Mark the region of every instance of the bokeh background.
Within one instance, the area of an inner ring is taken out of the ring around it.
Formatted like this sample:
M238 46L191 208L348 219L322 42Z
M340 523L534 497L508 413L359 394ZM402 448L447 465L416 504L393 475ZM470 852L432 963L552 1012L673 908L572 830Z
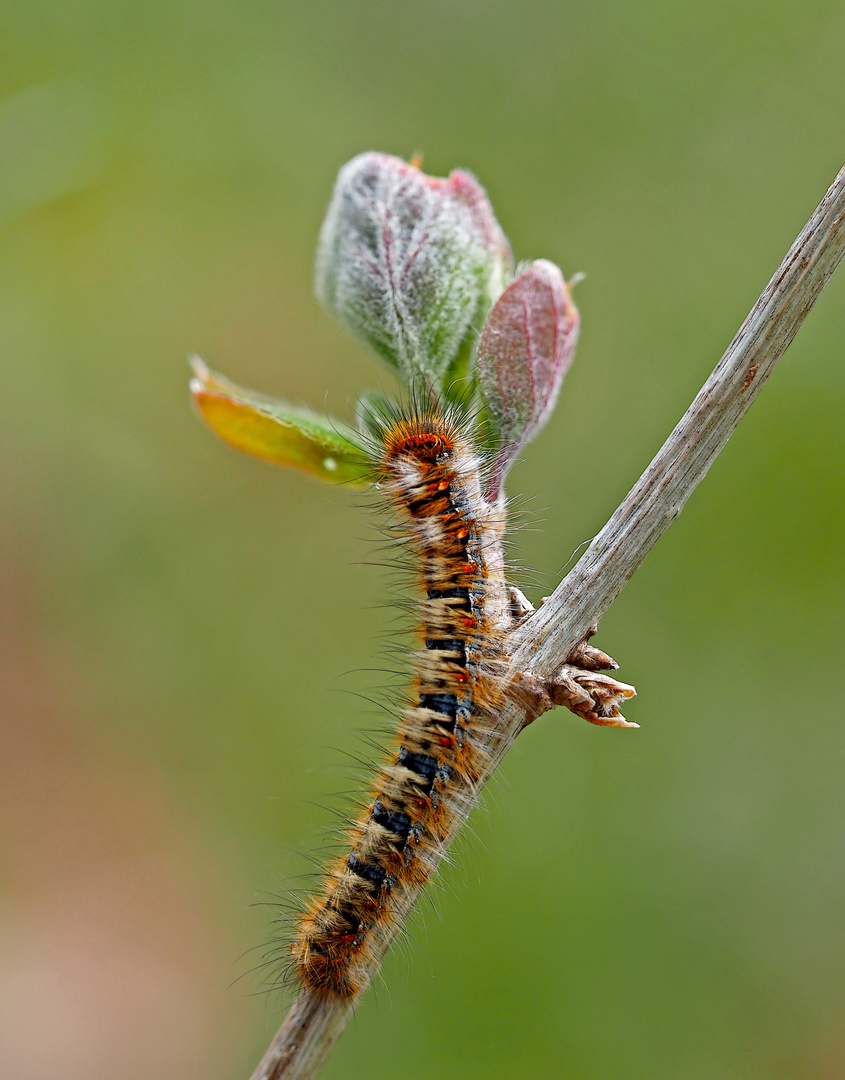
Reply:
M378 655L390 626L370 515L346 494L235 454L202 428L188 408L186 355L193 350L240 383L349 417L358 391L395 384L311 299L313 247L338 166L363 149L423 154L430 173L466 166L483 180L519 258L547 257L588 278L577 288L583 335L556 417L511 476L526 523L515 544L535 601L555 584L573 549L596 532L679 417L845 159L845 10L837 0L739 2L419 0L415 3L189 0L0 2L0 664L2 855L0 866L0 1072L10 1080L246 1077L284 1014L284 997L263 991L279 968L249 973L276 939L274 900L302 881L351 774L380 713L356 694L381 686ZM845 271L839 272L711 474L604 621L600 637L641 695L627 711L640 732L594 729L563 712L542 718L514 747L433 901L340 1042L325 1077L480 1077L824 1080L845 1077L845 726L842 716Z

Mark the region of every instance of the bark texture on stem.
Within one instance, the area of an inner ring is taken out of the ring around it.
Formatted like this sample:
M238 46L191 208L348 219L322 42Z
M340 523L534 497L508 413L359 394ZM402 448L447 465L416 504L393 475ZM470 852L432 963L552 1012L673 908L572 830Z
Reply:
M513 670L549 674L592 623L596 625L667 527L675 519L724 446L782 356L845 253L845 172L843 168L740 328L721 360L661 449L574 568L537 613L523 625L512 659Z
M845 167L803 229L704 386L644 473L571 571L540 610L523 620L512 634L511 672L550 677L599 621L668 526L674 520L723 447L785 351L845 253ZM316 1075L353 1012L301 993L254 1074L251 1080L309 1080ZM528 710L516 698L503 714L496 730L488 733L489 764L478 791L494 771L527 718Z
M329 1004L322 998L302 992L297 999L253 1074L251 1080L306 1080L317 1075L352 1014L352 1009Z

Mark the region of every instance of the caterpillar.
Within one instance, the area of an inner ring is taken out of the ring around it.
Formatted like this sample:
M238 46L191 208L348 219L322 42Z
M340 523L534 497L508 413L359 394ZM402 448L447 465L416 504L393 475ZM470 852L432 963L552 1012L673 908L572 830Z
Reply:
M391 506L413 550L420 589L418 647L412 662L412 705L402 712L395 745L375 776L363 811L346 834L343 854L330 866L319 894L308 902L292 945L294 975L304 989L347 1004L363 992L421 890L432 875L452 837L467 816L487 758L478 736L493 727L503 704L502 667L495 644L509 615L501 543L505 520L503 502L489 503L483 496L484 463L457 414L417 409L410 415L379 419L374 435L372 478Z

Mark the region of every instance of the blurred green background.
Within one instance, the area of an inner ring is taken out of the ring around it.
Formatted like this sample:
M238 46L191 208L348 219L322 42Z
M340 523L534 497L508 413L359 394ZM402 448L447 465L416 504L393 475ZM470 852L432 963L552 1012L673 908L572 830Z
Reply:
M297 886L332 819L333 794L352 788L362 732L385 721L357 692L381 686L378 655L390 626L370 515L346 494L235 454L202 428L188 408L186 355L193 350L242 384L348 416L360 389L395 385L311 298L313 248L337 168L361 149L423 155L427 172L469 167L486 186L518 258L546 257L589 276L577 289L583 337L556 416L509 481L526 519L514 551L535 600L552 588L573 549L596 532L677 420L845 159L845 10L840 2L474 2L91 0L26 4L0 3L0 545L2 736L0 747L0 1062L11 1080L247 1076L281 1018L284 1001L261 990L278 969L246 975L275 933L265 900ZM845 271L840 271L708 479L606 618L599 638L641 695L627 711L640 732L595 729L559 712L532 727L509 755L440 889L335 1051L326 1078L403 1076L684 1080L845 1077L845 734L837 673L842 673Z

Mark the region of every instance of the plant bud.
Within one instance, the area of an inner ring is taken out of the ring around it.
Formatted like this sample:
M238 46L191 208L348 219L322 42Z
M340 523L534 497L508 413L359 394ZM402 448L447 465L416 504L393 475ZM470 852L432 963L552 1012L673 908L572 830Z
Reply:
M489 309L502 290L511 265L510 249L481 186L470 174L455 171L447 179L429 178L414 165L385 154L371 152L358 156L341 169L320 237L316 269L316 290L320 299L353 333L371 346L410 386L442 384L447 391L449 383L464 372L472 344Z
M499 451L488 485L487 495L491 500L497 498L503 479L520 449L540 431L554 408L563 378L572 361L579 328L579 316L559 267L545 260L538 260L530 265L502 294L492 309L482 333L478 351L478 380L483 402L498 437Z

